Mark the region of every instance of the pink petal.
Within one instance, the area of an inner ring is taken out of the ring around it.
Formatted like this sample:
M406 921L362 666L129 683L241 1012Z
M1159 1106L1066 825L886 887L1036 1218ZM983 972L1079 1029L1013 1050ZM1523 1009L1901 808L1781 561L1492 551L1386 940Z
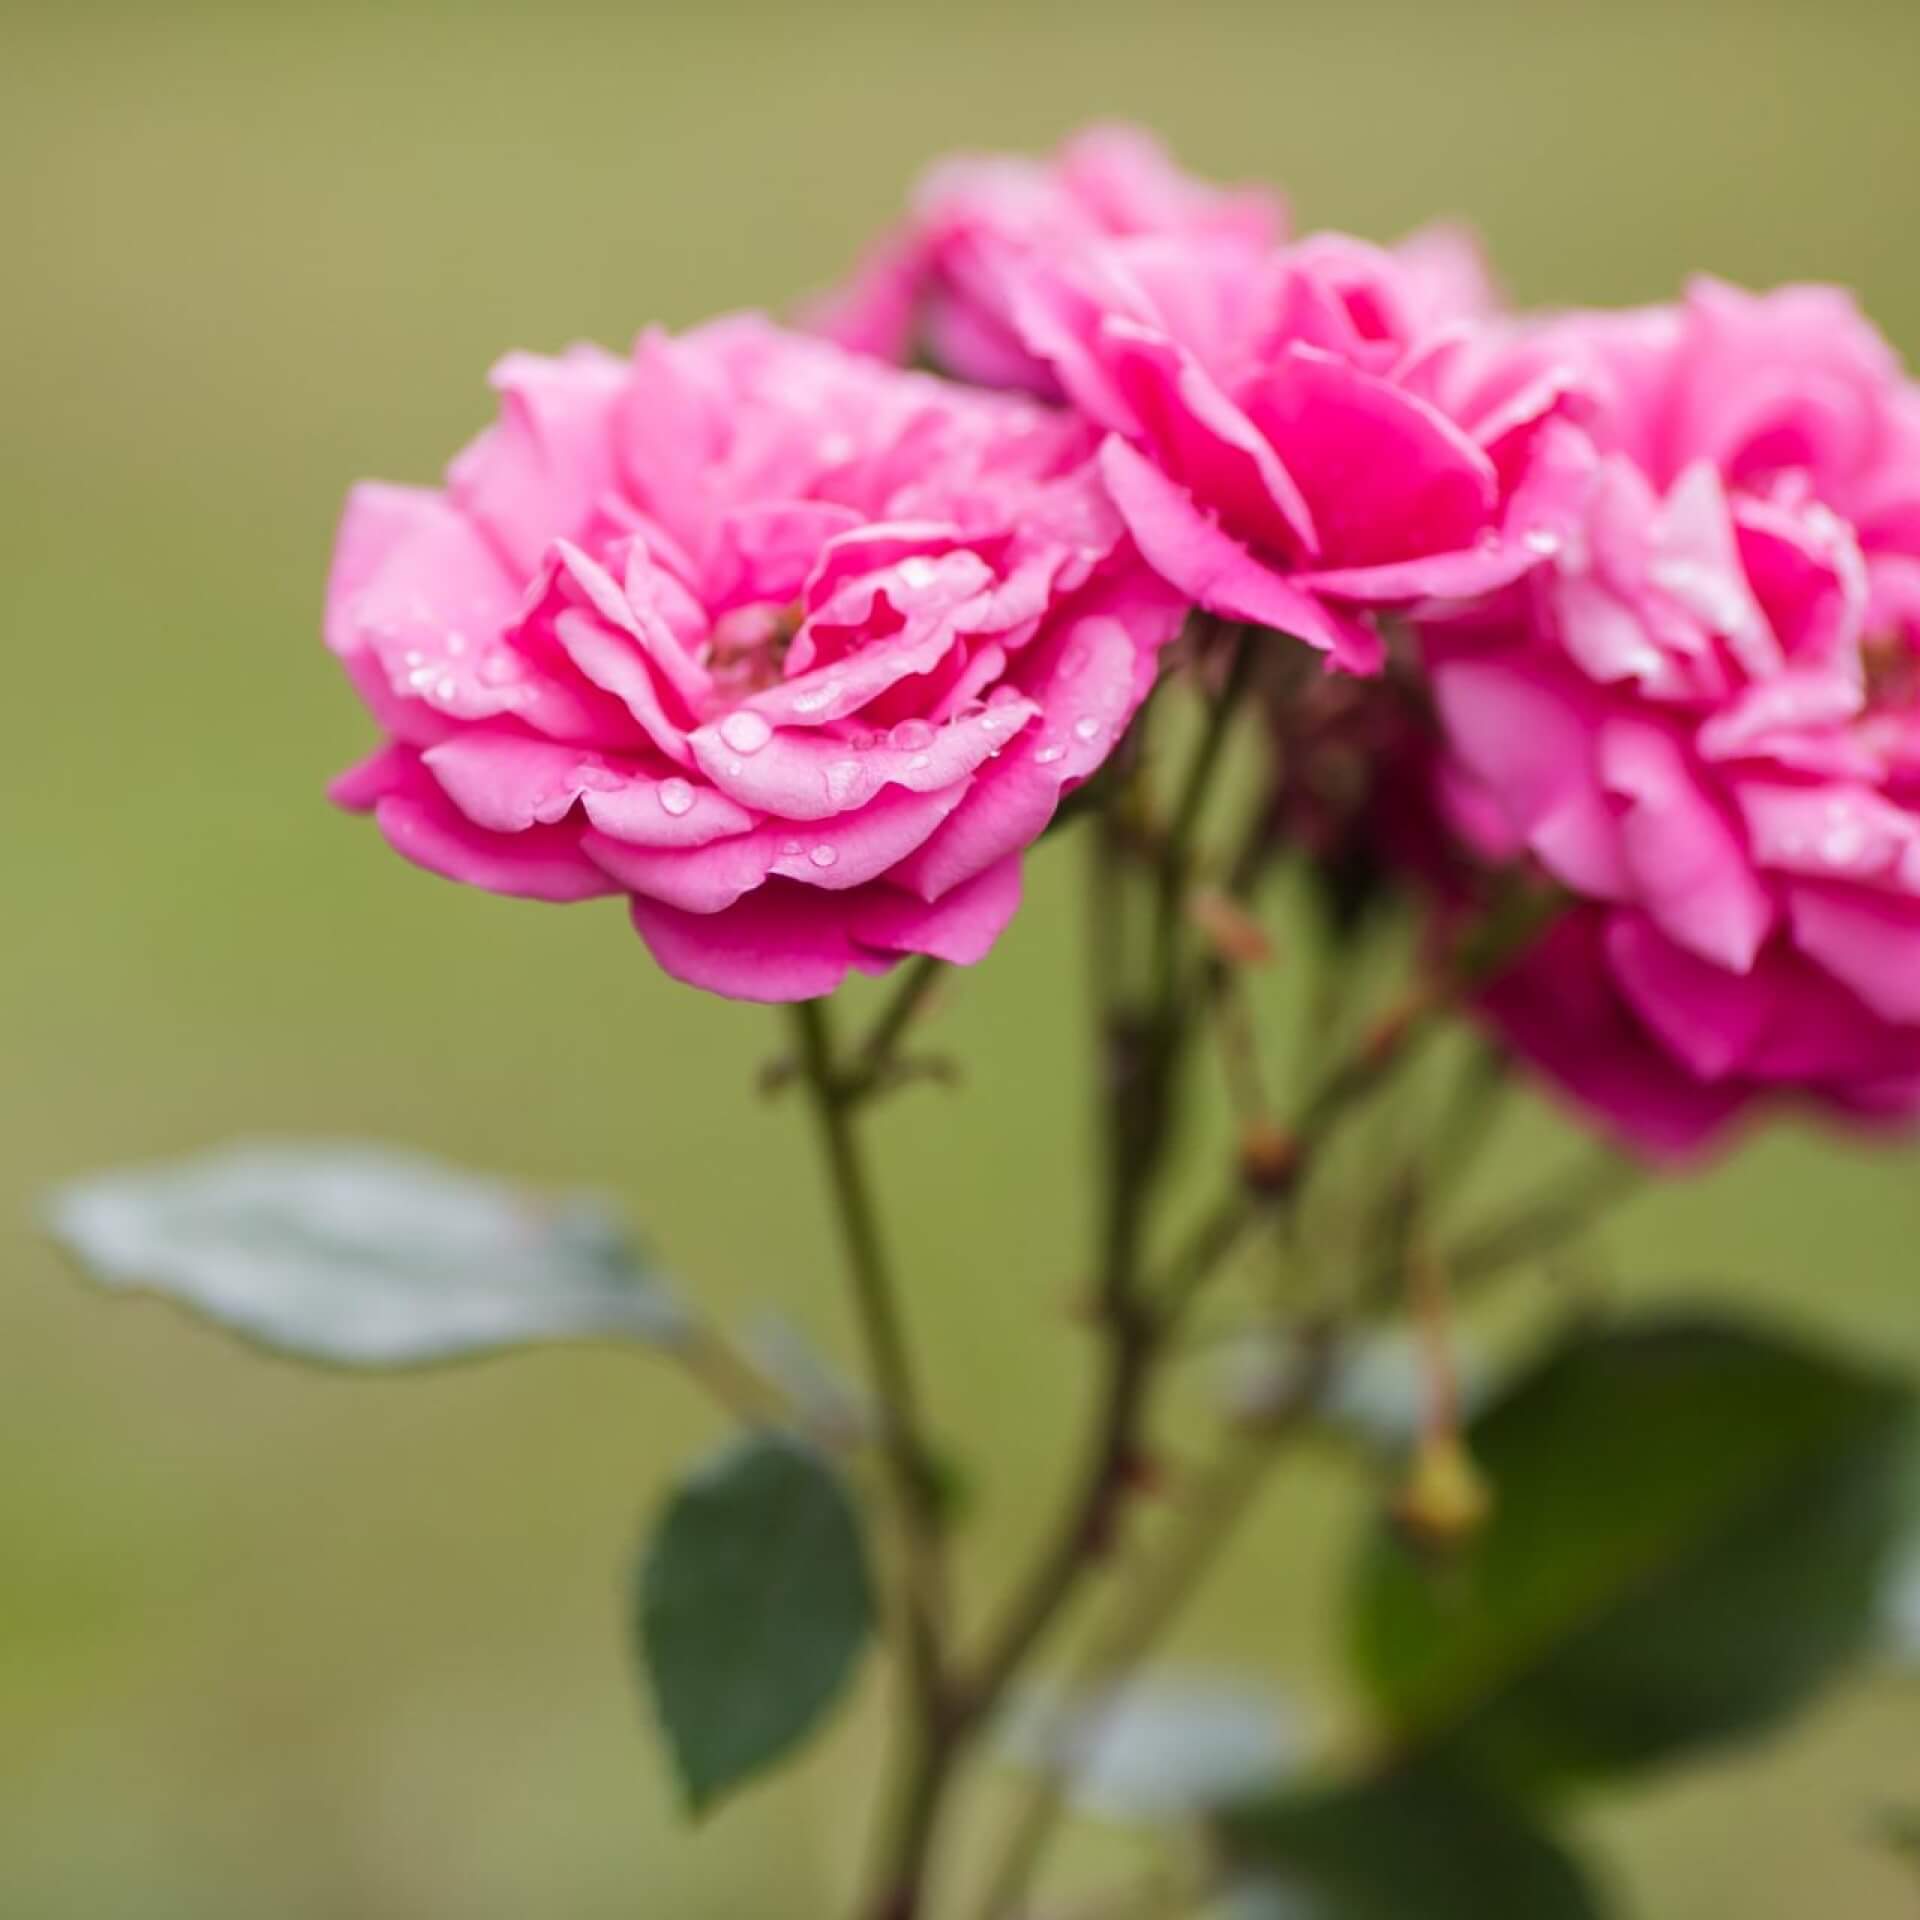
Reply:
M1103 763L1155 681L1158 648L1109 612L1097 609L1064 623L1032 665L1032 681L1042 701L1042 716L1005 753L984 768L949 821L891 876L896 884L934 901L1032 844L1052 818L1063 793L1080 784ZM1161 632L1173 623L1162 613Z
M745 709L697 730L688 738L697 764L718 789L743 805L791 822L825 820L858 808L886 786L927 794L964 781L992 756L1007 748L1040 709L1034 702L1017 698L937 727L920 720L903 722L870 744L859 745L816 728L772 729L756 710Z
M1243 395L1242 406L1300 488L1318 534L1321 561L1327 568L1356 568L1470 548L1491 522L1498 498L1498 479L1488 455L1437 409L1342 360L1310 347L1294 345Z
M1920 893L1920 819L1868 787L1835 782L1813 786L1745 780L1735 789L1756 860L1772 869L1816 879L1845 880Z
M886 874L919 847L959 803L965 788L957 787L925 795L888 787L864 808L800 827L781 820L767 821L747 833L692 848L641 848L589 831L581 843L593 860L624 887L691 913L719 913L774 876L822 890L845 891Z
M519 592L481 536L439 493L365 482L350 492L342 518L327 589L325 636L384 730L402 739L427 742L447 731L445 714L460 717L518 711L528 703L524 689L486 685L478 670L517 611Z
M1778 981L1771 969L1734 975L1699 958L1667 936L1645 914L1615 912L1607 923L1606 950L1611 969L1638 1015L1697 1078L1714 1083L1745 1074L1761 1038L1780 1013Z
M1683 1162L1710 1146L1749 1101L1751 1092L1741 1084L1706 1085L1690 1075L1645 1029L1619 994L1608 968L1603 945L1603 915L1577 911L1561 921L1481 997L1484 1009L1514 1049L1557 1084L1580 1109L1603 1122L1635 1150L1657 1162Z
M1707 792L1676 738L1657 725L1617 718L1605 724L1599 739L1599 774L1607 791L1626 803L1619 822L1620 845L1638 897L1666 934L1705 960L1739 974L1748 970L1775 918L1773 901L1753 869L1741 834L1721 803Z
M1877 1016L1904 1026L1920 1026L1920 903L1831 888L1796 887L1790 892L1788 906L1795 943L1801 951L1853 991Z
M1156 465L1206 504L1237 539L1299 561L1320 554L1326 534L1274 446L1187 353L1156 331L1116 319L1108 322L1103 333L1110 366L1136 414Z
M855 897L851 931L861 945L881 952L926 954L960 965L971 965L985 957L1019 907L1022 882L1019 858L1010 856L930 903L889 886L876 886Z
M1543 863L1568 885L1588 896L1623 897L1627 889L1617 827L1598 780L1593 753L1599 712L1590 700L1543 668L1522 661L1464 658L1432 665L1431 680L1448 741L1480 789L1508 818Z
M416 763L393 771L394 788L372 802L375 820L385 838L403 857L433 873L496 893L555 902L579 901L618 890L580 850L578 834L569 828L539 826L514 834L492 833L474 825L458 811Z
M1211 612L1293 636L1330 654L1336 664L1357 675L1377 672L1384 659L1384 647L1369 627L1300 591L1285 574L1260 560L1225 531L1183 489L1117 436L1103 446L1100 462L1113 498L1145 558L1166 580Z
M456 457L448 469L448 490L455 504L494 541L505 563L523 576L532 574L552 537L577 535L614 482L613 421L628 370L620 359L595 346L577 344L557 359L515 352L494 367L490 380L502 396L501 417Z
M734 999L779 1003L811 999L831 993L854 966L869 972L883 971L892 962L850 941L842 899L802 887L773 883L747 894L727 912L693 915L638 895L631 902L632 921L657 962L672 978Z

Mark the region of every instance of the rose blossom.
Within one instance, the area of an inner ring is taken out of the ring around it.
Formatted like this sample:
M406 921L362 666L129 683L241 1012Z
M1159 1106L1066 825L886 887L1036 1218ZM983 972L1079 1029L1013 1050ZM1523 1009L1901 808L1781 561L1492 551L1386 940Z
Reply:
M1003 155L960 155L931 170L916 191L911 216L875 248L844 289L816 303L806 319L815 330L853 349L902 364L923 350L944 372L976 384L1062 398L1051 368L1024 345L1004 301L1001 261L1007 250L1044 256L1086 241L1120 237L1176 239L1195 246L1218 244L1257 254L1277 243L1286 226L1281 202L1262 191L1219 189L1180 172L1153 137L1135 127L1093 126L1070 139L1048 163Z
M1433 229L1390 251L1332 233L1280 247L1278 210L1187 181L1136 135L1085 135L1050 169L1016 161L963 161L933 175L912 222L816 322L847 342L898 359L920 334L939 363L976 381L1058 396L1111 434L1101 456L1110 490L1143 553L1171 585L1214 613L1301 637L1352 671L1375 671L1383 655L1373 616L1426 598L1483 595L1529 571L1559 520L1561 485L1546 429L1564 392L1553 373L1465 408L1450 405L1452 362L1497 307L1475 247L1452 229Z
M416 864L497 892L557 901L626 892L635 924L662 967L679 978L734 997L781 1000L825 994L852 968L880 972L908 952L972 962L988 949L1018 904L1019 858L1067 792L1100 765L1148 689L1182 606L1140 566L1098 481L1087 428L1028 401L950 387L741 316L674 338L649 332L627 360L584 346L554 360L516 354L496 370L502 417L454 460L442 491L364 484L348 500L328 591L327 636L389 741L334 789Z
M1909 1117L1920 1108L1920 673L1910 649L1920 452L1910 389L1843 296L1811 288L1755 297L1702 284L1679 309L1562 319L1519 335L1507 377L1531 385L1549 360L1573 378L1588 441L1585 503L1553 565L1486 608L1423 623L1422 640L1448 750L1458 819L1483 853L1524 848L1582 904L1488 994L1488 1009L1520 1049L1649 1153L1678 1154L1700 1145L1762 1095L1794 1093L1865 1118Z

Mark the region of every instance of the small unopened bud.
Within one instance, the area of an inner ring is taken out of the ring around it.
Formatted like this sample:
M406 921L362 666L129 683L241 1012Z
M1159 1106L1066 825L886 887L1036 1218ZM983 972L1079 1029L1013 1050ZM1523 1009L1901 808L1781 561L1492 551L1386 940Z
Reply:
M1239 1153L1241 1174L1248 1186L1261 1193L1281 1193L1290 1186L1300 1167L1300 1144L1297 1136L1286 1128L1268 1120L1256 1120L1248 1123L1241 1135Z
M1408 1479L1392 1507L1394 1523L1417 1547L1436 1553L1454 1552L1471 1541L1487 1524L1494 1506L1493 1491L1457 1433L1430 1433L1418 1445Z
M1267 931L1243 905L1221 890L1209 887L1197 890L1188 902L1188 915L1220 958L1235 967L1258 968L1270 965L1274 957L1273 943Z

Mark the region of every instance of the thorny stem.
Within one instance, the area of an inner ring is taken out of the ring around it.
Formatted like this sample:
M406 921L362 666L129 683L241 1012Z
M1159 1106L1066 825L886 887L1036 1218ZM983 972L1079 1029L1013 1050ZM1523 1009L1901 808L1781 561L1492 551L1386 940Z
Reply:
M903 1035L923 1010L928 997L944 976L945 962L923 954L904 967L900 984L857 1047L843 1076L844 1094L849 1103L864 1101L884 1088L896 1063L896 1048Z
M878 1412L880 1452L889 1478L904 1567L901 1608L908 1697L907 1746L895 1810L886 1830L869 1920L914 1920L921 1911L937 1805L952 1755L943 1731L947 1716L941 1637L942 1548L933 1454L924 1434L918 1391L870 1185L852 1119L861 1086L836 1060L827 1007L811 1000L794 1008L803 1076L818 1120Z
M1306 1340L1301 1368L1285 1401L1257 1423L1236 1432L1213 1467L1195 1483L1183 1501L1179 1516L1108 1622L1073 1669L1061 1695L1068 1703L1084 1703L1095 1717L1110 1709L1128 1677L1205 1581L1252 1504L1279 1444L1313 1414L1323 1392L1334 1348L1328 1331L1318 1328ZM1065 1804L1064 1768L1045 1769L1022 1807L978 1910L981 1920L1008 1920L1016 1913ZM1087 1722L1074 1723L1078 1740L1088 1737Z
M1646 1178L1645 1169L1613 1153L1605 1153L1569 1172L1519 1209L1463 1241L1446 1262L1456 1284L1463 1289L1484 1282L1544 1250L1564 1243L1617 1201L1634 1191Z
M971 1713L988 1713L1058 1617L1086 1572L1104 1559L1113 1539L1118 1508L1144 1470L1142 1433L1160 1328L1139 1291L1144 1219L1166 1141L1171 1097L1188 1023L1179 988L1179 940L1196 836L1256 646L1251 634L1236 632L1225 684L1212 704L1156 853L1151 987L1144 1007L1129 1001L1120 956L1123 841L1105 822L1093 849L1093 979L1107 1069L1098 1119L1104 1144L1105 1204L1095 1311L1105 1345L1105 1367L1092 1444L1058 1526L988 1642L967 1695Z

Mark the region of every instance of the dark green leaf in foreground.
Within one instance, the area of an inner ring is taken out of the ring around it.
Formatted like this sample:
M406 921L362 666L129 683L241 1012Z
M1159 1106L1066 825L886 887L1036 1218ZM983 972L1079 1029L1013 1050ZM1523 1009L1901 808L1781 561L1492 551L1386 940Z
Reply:
M636 1601L640 1652L690 1806L696 1812L782 1756L811 1732L848 1683L874 1623L873 1593L855 1507L826 1459L800 1445L762 1434L735 1443L679 1485L643 1558Z
M1519 1810L1462 1783L1426 1772L1243 1806L1217 1822L1219 1837L1239 1887L1227 1910L1235 1920L1597 1920L1602 1910L1579 1865L1563 1847Z
M1491 1525L1457 1556L1429 1564L1382 1529L1365 1554L1357 1586L1354 1639L1361 1674L1397 1743L1518 1789L1616 1774L1760 1727L1791 1710L1878 1631L1911 1446L1912 1400L1905 1387L1777 1337L1728 1322L1697 1318L1641 1324L1585 1337L1558 1350L1475 1419L1469 1441L1498 1501Z
M52 1234L91 1274L110 1285L161 1292L262 1345L302 1358L355 1367L405 1367L482 1353L530 1342L596 1338L671 1341L684 1326L680 1310L607 1213L588 1199L551 1201L419 1155L362 1143L274 1143L230 1147L182 1162L89 1176L58 1189L46 1210Z

